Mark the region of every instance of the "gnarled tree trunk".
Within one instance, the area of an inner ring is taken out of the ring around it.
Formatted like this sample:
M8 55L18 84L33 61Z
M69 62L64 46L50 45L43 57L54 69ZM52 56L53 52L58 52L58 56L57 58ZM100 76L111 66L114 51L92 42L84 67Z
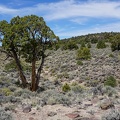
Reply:
M20 63L20 60L19 60L16 52L13 47L12 51L14 60L15 60L17 67L17 68L19 72L20 77L22 82L23 87L27 87L27 83L26 78L23 72L22 67Z
M35 86L36 84L36 89L38 89L39 82L40 78L40 76L44 63L44 57L45 59L44 53L45 49L44 51L44 45L43 47L41 59L41 63L37 71L36 78L36 82Z
M36 91L36 88L37 90L35 83L36 85L36 71L35 67L36 61L34 59L32 62L32 76L31 87L31 91Z

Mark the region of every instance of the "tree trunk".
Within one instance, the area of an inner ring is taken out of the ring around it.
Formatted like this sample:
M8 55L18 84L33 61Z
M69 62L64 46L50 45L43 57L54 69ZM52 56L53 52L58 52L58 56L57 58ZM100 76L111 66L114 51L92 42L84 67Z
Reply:
M35 67L36 69L35 65L36 63L35 58L32 62L32 78L31 87L31 91L36 91L37 87L36 89L36 71Z
M40 77L41 72L44 64L44 58L45 58L44 54L44 50L43 49L42 54L41 63L37 71L36 78L36 88L38 88Z
M20 63L20 60L19 60L16 52L13 48L12 50L13 56L17 66L17 68L19 72L20 77L22 82L23 87L26 87L27 85L26 77L25 76L23 72L22 67Z

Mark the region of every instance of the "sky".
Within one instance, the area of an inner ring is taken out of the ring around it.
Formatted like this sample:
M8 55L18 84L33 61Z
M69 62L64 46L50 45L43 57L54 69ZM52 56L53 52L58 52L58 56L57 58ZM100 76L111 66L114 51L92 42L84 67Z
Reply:
M93 33L108 32L120 32L120 0L0 0L0 21L3 20L7 20L8 22L14 17L19 15L20 16L30 15L32 14L43 17L49 27L53 30L56 35L60 37L60 39L89 34Z

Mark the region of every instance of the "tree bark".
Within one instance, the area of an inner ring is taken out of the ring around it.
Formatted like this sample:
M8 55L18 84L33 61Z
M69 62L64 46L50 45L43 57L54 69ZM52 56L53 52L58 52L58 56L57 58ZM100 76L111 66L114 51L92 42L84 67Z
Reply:
M39 82L40 78L40 76L44 63L44 58L45 58L44 54L44 50L43 48L41 59L41 63L37 71L36 78L36 89L38 89Z
M23 72L22 67L20 63L20 60L19 60L16 52L13 48L12 50L13 56L17 66L17 68L19 72L20 77L22 82L23 87L27 87L27 83L26 78Z
M37 87L36 89L36 71L35 67L36 69L35 65L36 63L35 58L32 62L32 78L31 87L31 91L36 91Z

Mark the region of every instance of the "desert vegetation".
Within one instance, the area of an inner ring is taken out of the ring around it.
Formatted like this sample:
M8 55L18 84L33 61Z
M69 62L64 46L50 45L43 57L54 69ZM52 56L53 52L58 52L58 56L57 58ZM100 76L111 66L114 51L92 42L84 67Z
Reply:
M18 17L13 18L9 23L6 21L0 21L0 32L2 45L0 48L0 105L0 120L23 120L27 119L32 120L72 120L113 120L120 120L120 50L120 33L115 32L90 34L82 36L78 36L66 39L61 40L54 33L46 24L43 18L33 15L30 16Z

